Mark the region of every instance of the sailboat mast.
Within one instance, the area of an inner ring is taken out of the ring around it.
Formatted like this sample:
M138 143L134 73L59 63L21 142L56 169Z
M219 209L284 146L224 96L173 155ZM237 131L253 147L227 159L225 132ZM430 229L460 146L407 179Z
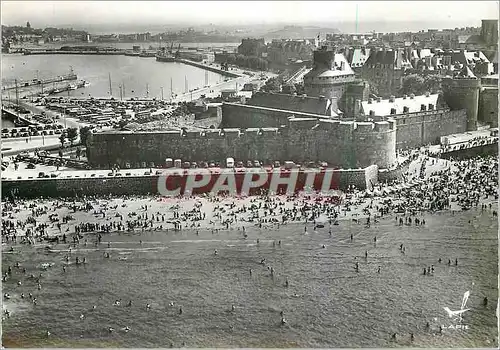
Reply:
M109 83L110 92L110 96L112 96L112 88L111 77L110 73L108 73Z
M172 102L173 98L173 80L171 76L170 83L170 99L171 101L169 102Z

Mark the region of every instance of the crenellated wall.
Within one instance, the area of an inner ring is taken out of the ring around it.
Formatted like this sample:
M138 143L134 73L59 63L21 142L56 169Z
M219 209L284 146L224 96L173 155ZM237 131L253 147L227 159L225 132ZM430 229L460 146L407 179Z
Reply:
M465 110L461 110L451 111L447 109L424 111L415 113L407 114L391 115L395 119L397 124L396 141L396 145L397 149L402 149L418 147L428 144L435 144L439 143L440 137L452 134L462 133L467 131L467 115Z
M294 161L298 162L313 161L327 161L330 166L347 169L364 168L373 164L381 168L391 167L396 161L396 126L394 121L372 122L346 122L334 120L311 118L290 118L285 128L213 129L202 131L176 131L154 132L102 132L93 134L89 137L87 145L87 157L92 166L108 168L116 163L125 169L127 162L132 167L139 167L142 162L153 162L157 165L162 166L166 158L181 159L185 161L225 161L228 156L240 160L259 160L264 162L281 161Z

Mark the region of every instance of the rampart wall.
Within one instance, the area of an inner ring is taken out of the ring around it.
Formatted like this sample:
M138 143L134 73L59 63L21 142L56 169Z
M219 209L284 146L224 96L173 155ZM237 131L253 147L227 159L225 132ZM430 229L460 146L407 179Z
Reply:
M452 111L445 109L441 110L424 111L410 114L391 115L395 119L397 124L396 141L396 145L397 149L402 149L418 147L427 144L434 144L439 143L440 137L452 134L467 132L467 115L465 110L460 110Z
M217 161L224 162L229 156L241 161L258 160L268 163L275 161L327 161L330 166L347 169L363 168L375 164L382 168L391 167L396 161L396 129L394 121L371 122L343 122L336 120L309 118L292 119L288 120L288 126L283 128L213 129L196 131L136 132L104 132L92 134L87 142L87 156L91 166L108 168L116 163L125 169L127 163L132 167L139 167L142 162L152 162L156 165L164 164L166 158L181 159L185 161Z
M146 176L109 177L101 178L92 177L70 178L31 179L21 180L6 180L2 181L2 192L5 198L9 198L13 193L18 198L57 197L70 197L88 195L96 195L100 196L109 195L159 195L158 188L159 175ZM372 184L377 183L378 168L375 166L371 166L365 169L335 170L332 177L338 179L338 189L346 189L349 185L353 185L360 189L364 189Z

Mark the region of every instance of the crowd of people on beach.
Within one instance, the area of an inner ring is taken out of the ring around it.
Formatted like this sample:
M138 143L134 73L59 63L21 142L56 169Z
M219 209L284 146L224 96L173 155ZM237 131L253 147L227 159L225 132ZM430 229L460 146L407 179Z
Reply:
M409 168L402 181L376 185L380 197L373 192L354 189L347 191L341 203L335 203L319 194L308 194L288 196L257 196L245 198L215 197L204 196L166 200L159 197L96 197L48 199L2 202L2 240L5 248L12 252L21 244L34 245L39 243L46 244L49 250L56 244L67 244L70 252L64 257L68 263L73 258L76 264L88 264L87 258L75 256L70 250L89 244L89 238L96 247L101 247L103 235L115 232L141 232L150 231L175 232L187 229L194 230L198 234L201 229L210 230L214 235L223 230L240 230L243 240L247 238L246 227L274 228L293 223L305 223L304 234L308 233L308 226L312 225L314 231L329 224L329 234L332 235L332 226L341 225L343 220L349 220L368 227L384 217L393 214L397 225L426 225L425 214L443 210L468 210L474 207L498 216L493 203L498 200L498 157L478 157L466 160L447 160L432 158L425 154L410 153L407 161L417 165ZM15 267L5 266L3 273L3 281L29 273L17 263ZM263 257L260 263L272 277L278 273ZM399 186L411 179L421 179L425 180L412 187ZM31 275L39 291L42 287L42 273L37 277ZM423 266L423 275L433 275L435 266ZM282 309L279 322L283 327L287 322ZM458 265L458 258L448 258L448 265ZM353 265L355 273L360 273L360 264L356 260ZM35 306L37 299L30 291L29 297ZM405 255L406 246L399 244L399 250ZM287 277L283 284L287 289L290 283ZM10 317L10 310L4 310L5 317ZM110 258L110 252L104 252L104 258ZM10 294L4 294L4 299L10 299ZM233 304L230 312L237 312ZM281 246L281 240L272 244ZM390 338L396 341L396 333ZM381 274L381 265L376 272ZM435 263L442 264L440 258ZM178 310L182 315L182 305ZM66 274L66 265L62 269ZM219 255L216 249L214 255ZM413 332L410 338L414 340Z

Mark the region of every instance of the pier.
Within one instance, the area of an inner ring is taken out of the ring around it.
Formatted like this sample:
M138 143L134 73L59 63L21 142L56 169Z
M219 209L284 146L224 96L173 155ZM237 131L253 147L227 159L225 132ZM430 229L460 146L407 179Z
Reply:
M241 77L241 75L227 71L208 65L184 59L176 59L175 62L177 62L194 66L203 69L217 73L226 76L233 78L237 78Z
M42 80L38 79L34 79L30 81L18 81L12 85L3 85L3 90L11 90L13 89L27 87L39 85L43 86L45 84L49 84L59 82L77 80L77 75L73 73L70 73L70 74L54 77Z
M13 121L16 126L22 126L35 125L35 123L18 113L11 109L8 109L4 104L1 109L2 119L6 118L5 119Z

